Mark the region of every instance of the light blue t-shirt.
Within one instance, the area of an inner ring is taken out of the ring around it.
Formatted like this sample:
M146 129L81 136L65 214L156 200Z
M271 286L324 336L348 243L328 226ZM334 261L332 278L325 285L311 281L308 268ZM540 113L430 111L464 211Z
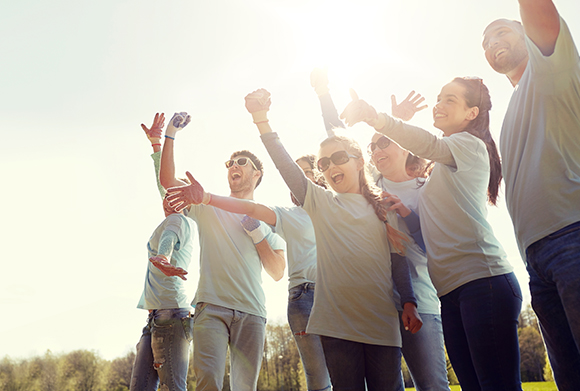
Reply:
M138 303L137 307L143 309L162 309L191 308L190 305L191 298L187 297L184 285L185 281L180 278L175 276L171 277L164 274L147 259L147 269L143 293ZM174 247L170 260L171 264L187 270L191 260L194 242L193 236L195 233L195 224L192 219L180 214L171 214L156 228L148 242L148 259L158 254L158 248L161 237L166 230L173 232L177 237L177 242Z
M433 283L440 297L473 280L509 273L514 270L507 260L505 252L494 235L491 227L487 220L487 190L490 174L489 157L484 141L466 132L461 132L440 139L440 142L446 143L456 163L456 168L439 163L435 164L429 180L423 187L420 193L418 210L427 251L429 272Z
M440 314L440 303L434 286L429 275L426 254L413 239L407 246L406 256L408 261L414 291L418 306L417 309L419 313L430 314ZM383 190L398 196L405 205L417 213L418 211L418 205L419 193L422 188L415 179L402 182L393 182L381 176L376 184ZM411 237L410 232L405 221L402 217L398 216L399 224L399 229ZM399 310L402 310L400 303L399 296L395 288L395 301Z
M328 336L362 343L387 346L401 346L401 337L399 329L398 313L394 303L390 250L385 224L378 219L373 208L362 195L349 193L335 194L308 181L304 209L309 215L314 226L317 248L317 269L315 298L307 329L308 333Z
M214 207L200 204L191 206L188 214L198 225L200 245L200 275L197 292L193 304L204 302L266 318L265 296L261 284L262 263L252 240L244 230L240 223L245 215L230 213ZM266 239L273 250L284 250L286 245L282 239L271 231L267 224L261 223L260 227L266 234Z
M505 116L500 139L500 145L507 206L513 222L516 236L522 258L526 260L525 251L528 246L548 235L580 220L580 59L566 23L560 17L560 31L553 54L545 57L532 41L526 36L529 61L520 81L515 88Z
M300 207L281 207L275 206L270 208L275 212L277 220L276 221L275 232L281 236L286 242L287 246L287 253L289 284L288 289L295 287L304 283L314 283L316 278L316 260L317 256L315 238L314 228L311 220L307 213Z

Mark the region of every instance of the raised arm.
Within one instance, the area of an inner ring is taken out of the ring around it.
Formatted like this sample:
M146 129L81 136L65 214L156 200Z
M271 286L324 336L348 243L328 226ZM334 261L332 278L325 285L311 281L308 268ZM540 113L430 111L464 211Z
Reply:
M190 117L185 111L180 113L175 113L167 127L161 160L160 175L159 175L162 186L166 189L172 187L185 185L186 183L176 177L175 173L174 150L174 143L177 132L185 127L190 121Z
M450 166L455 167L456 165L454 158L447 144L434 135L423 129L399 121L384 113L378 114L374 108L363 100L359 99L355 91L351 90L351 96L353 100L347 105L341 116L349 126L362 121L374 127L376 131L385 135L395 141L403 148L408 150L421 157Z
M269 92L263 89L259 89L247 95L245 99L247 110L251 113L261 135L262 140L268 152L287 185L300 204L303 205L305 200L308 180L301 168L294 162L281 143L276 133L272 132L267 115L271 103Z
M334 128L345 128L344 124L340 119L336 108L329 93L328 83L327 69L315 68L311 73L310 77L311 85L314 89L318 97L320 102L323 120L328 137L334 136Z
M551 0L519 0L520 8L520 13L525 33L534 43L540 50L544 56L550 56L554 51L560 28L560 22L559 15L555 6Z
M162 198L164 197L166 192L164 187L160 183L159 175L161 151L161 142L162 130L164 126L164 119L165 121L164 113L156 113L152 124L150 128L143 124L140 125L144 131L146 136L150 142L153 149L153 153L151 156L154 162L155 177L159 192Z

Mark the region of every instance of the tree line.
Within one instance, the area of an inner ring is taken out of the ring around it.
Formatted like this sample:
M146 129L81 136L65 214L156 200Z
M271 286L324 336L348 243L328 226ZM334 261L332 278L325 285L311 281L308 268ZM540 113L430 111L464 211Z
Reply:
M0 390L5 391L125 391L129 390L132 366L136 354L132 351L123 357L112 360L104 360L95 351L79 350L61 354L54 354L49 350L43 355L25 359L16 360L6 356L0 361ZM291 332L287 324L267 324L265 348L258 385L258 391L300 391L307 390L305 378L299 355ZM519 320L519 337L521 360L521 375L524 382L553 380L546 353L534 313L529 305L521 312ZM191 358L188 376L188 391L195 391L195 378ZM448 378L451 384L459 384L453 369L447 358ZM403 361L403 374L406 387L413 387L408 369ZM224 391L229 391L229 368L225 368Z

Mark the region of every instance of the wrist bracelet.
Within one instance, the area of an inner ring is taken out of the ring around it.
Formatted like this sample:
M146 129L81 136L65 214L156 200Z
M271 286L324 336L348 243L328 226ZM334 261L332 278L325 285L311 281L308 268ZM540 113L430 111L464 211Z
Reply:
M150 145L154 146L161 146L161 144L160 143L157 143L153 144Z
M270 121L268 120L262 120L264 121L253 122L256 124L268 123Z
M202 204L207 205L211 203L212 196L211 193L205 193L208 194L208 198L207 202L203 202L203 201L202 199Z
M168 138L174 140L175 140L175 138L167 135L163 136L166 138Z

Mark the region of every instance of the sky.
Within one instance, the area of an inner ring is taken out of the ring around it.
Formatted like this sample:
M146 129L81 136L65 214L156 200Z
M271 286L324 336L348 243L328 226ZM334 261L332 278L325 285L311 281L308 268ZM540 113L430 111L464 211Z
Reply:
M189 112L193 121L176 136L176 172L191 171L208 192L229 195L224 163L234 150L249 149L265 162L265 179L255 192L255 200L268 205L291 205L288 190L267 155L244 104L244 95L260 87L272 92L269 122L293 157L316 152L325 133L317 98L308 81L313 67L328 66L331 93L340 111L349 101L348 87L381 111L390 112L390 94L403 99L411 89L423 94L429 107L409 122L434 132L431 111L440 88L456 76L482 76L492 95L491 127L497 141L512 88L506 77L495 73L485 61L480 42L486 24L497 18L519 19L516 0L377 1L305 0L186 1L118 0L60 0L52 1L22 0L0 4L0 64L1 174L5 184L0 194L1 237L4 251L0 276L0 304L4 312L0 324L0 357L25 358L47 352L62 353L78 349L93 350L108 360L123 356L134 348L146 319L146 312L136 308L143 286L147 257L146 242L164 216L155 182L150 145L139 124L150 125L155 113ZM507 253L529 303L526 272L515 243L511 222L502 197L498 207L490 208L488 218ZM264 273L269 322L286 322L287 278L277 283ZM562 0L555 2L576 40L580 43L580 3L576 0ZM373 131L362 123L347 131L365 148ZM191 262L188 287L193 293L198 276L198 256Z

